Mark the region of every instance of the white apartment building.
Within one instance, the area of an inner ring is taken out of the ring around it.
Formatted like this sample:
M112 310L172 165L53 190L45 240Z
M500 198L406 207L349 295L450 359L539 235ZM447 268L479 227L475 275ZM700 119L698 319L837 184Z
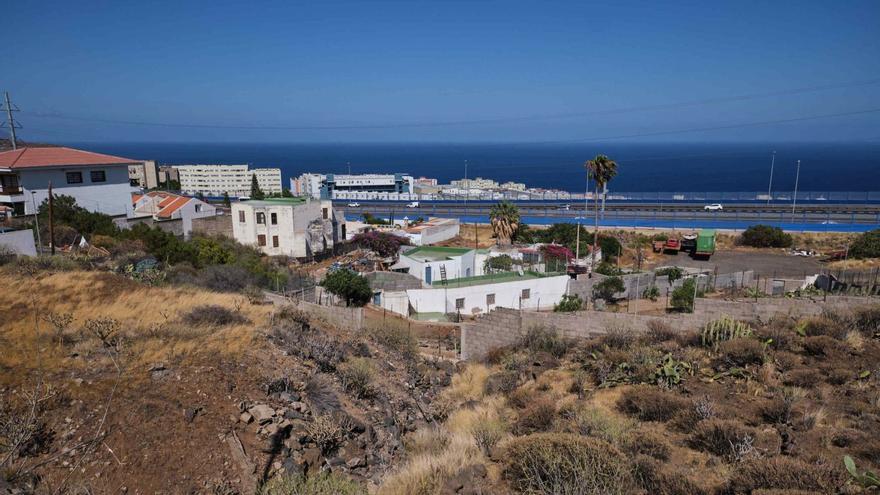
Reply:
M309 198L296 197L292 198L272 198L264 200L248 200L232 204L232 215L233 237L240 243L256 247L268 255L283 255L301 258L315 255L332 249L337 242L343 242L345 238L344 217L333 209L331 201L320 201Z
M300 176L290 178L290 191L295 196L308 196L316 199L320 198L322 182L324 179L324 174L305 173Z
M361 174L357 175L323 174L314 174L308 173L291 179L290 184L293 194L309 195L314 198L329 199L398 199L403 200L418 199L410 196L414 191L414 180L412 176L403 173L387 174Z
M252 176L256 175L258 184L263 192L267 194L280 194L282 190L281 172L279 168L249 169L248 165L177 165L173 167L178 170L181 193L193 195L200 194L217 197L221 196L225 193L233 197L249 197L251 190Z

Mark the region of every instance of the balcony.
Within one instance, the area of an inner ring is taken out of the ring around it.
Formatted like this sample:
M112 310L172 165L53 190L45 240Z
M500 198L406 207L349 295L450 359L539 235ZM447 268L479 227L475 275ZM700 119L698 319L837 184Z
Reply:
M4 185L0 185L0 195L18 195L23 194L23 189L19 186L10 185L8 186Z

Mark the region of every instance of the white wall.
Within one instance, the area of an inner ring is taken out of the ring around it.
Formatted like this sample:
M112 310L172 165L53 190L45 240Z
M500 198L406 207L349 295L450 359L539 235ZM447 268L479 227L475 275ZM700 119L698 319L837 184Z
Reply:
M459 311L463 314L474 314L473 309L478 308L480 313L484 313L496 307L504 307L514 309L550 309L559 302L566 293L569 279L567 275L551 277L536 278L492 284L487 284L456 288L411 289L406 291L411 305L415 311L420 313L433 312L447 313L456 311L456 299L465 298L464 308ZM495 294L495 305L487 305L487 294ZM520 300L523 289L530 289L530 298Z
M132 211L131 200L131 192L138 189L130 187L127 165L106 165L93 167L45 168L24 169L18 170L21 186L24 191L25 214L33 215L35 200L37 208L48 196L48 184L51 180L53 187L53 194L72 196L79 206L91 211L103 213L114 216L128 214ZM82 184L67 184L66 172L82 172ZM104 170L106 182L92 183L90 173L94 170ZM33 201L31 192L35 192Z
M36 256L37 252L33 230L28 229L0 233L0 246L10 251L20 255L31 256Z
M409 299L406 291L386 291L376 291L381 293L380 299L381 307L395 313L406 316L409 314Z
M450 280L474 275L473 271L474 267L474 250L462 255L443 260L422 262L411 258L405 255L400 255L398 263L394 266L398 267L405 266L409 268L409 273L424 282L426 282L426 268L431 266L431 283L441 280L440 267L445 266L447 280Z

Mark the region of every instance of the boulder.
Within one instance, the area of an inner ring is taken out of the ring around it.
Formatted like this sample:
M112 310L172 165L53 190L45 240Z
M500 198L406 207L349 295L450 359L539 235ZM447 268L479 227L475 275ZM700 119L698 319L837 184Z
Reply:
M275 412L270 406L264 404L256 405L246 411L251 414L256 421L260 424L264 424L272 421Z

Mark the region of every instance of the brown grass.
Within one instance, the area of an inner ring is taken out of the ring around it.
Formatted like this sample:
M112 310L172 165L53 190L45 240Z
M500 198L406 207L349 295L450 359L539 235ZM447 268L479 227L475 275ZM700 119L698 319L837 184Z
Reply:
M39 366L50 372L77 365L66 358L72 349L48 345L55 331L41 318L51 312L72 314L74 319L70 327L79 349L90 349L90 338L77 332L88 319L113 318L119 322L124 340L123 349L128 365L138 365L180 358L192 354L201 353L228 356L240 353L253 344L254 326L266 321L273 307L243 304L239 296L189 288L145 286L115 274L103 272L62 272L34 277L4 271L3 275L8 284L0 294L0 305L6 312L2 337L9 344L0 357L0 365L25 372ZM197 306L216 305L238 312L251 322L201 329L196 329L183 324L179 319Z

